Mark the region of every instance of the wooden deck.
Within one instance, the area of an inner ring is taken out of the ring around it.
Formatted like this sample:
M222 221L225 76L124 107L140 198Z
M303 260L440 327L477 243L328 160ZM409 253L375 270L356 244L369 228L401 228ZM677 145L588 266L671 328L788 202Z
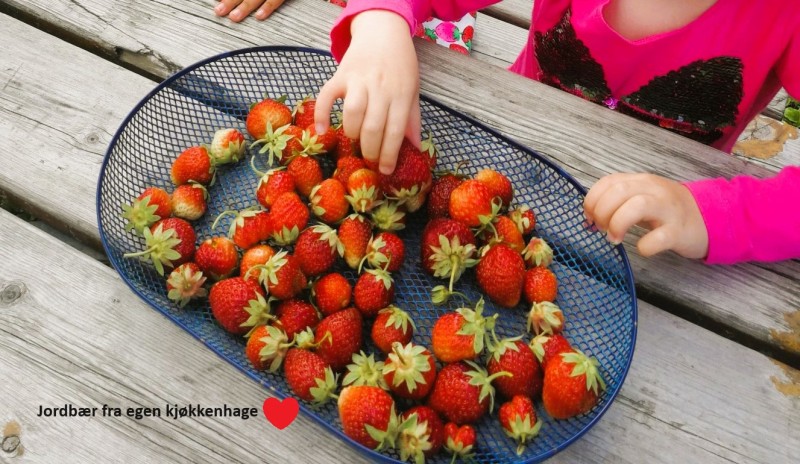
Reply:
M88 404L154 405L169 402L195 402L259 407L268 393L207 349L202 344L143 303L121 282L116 272L15 217L0 210L0 365L6 381L0 383L0 426L4 436L18 435L21 448L0 453L1 462L198 462L364 462L364 457L303 416L281 433L263 420L218 419L169 421L91 420L35 417L39 405ZM640 301L639 335L634 363L617 401L590 433L548 462L739 462L790 463L800 456L800 278L800 262L710 267L669 254L652 259L638 257L632 236L625 244L634 269ZM0 171L0 196L94 248L100 248L95 209L95 188L103 156L113 133L133 106L163 77L213 54L249 46L288 44L328 48L327 32L339 8L317 0L290 0L264 23L248 20L237 26L213 16L207 1L184 0L167 4L101 0L3 0L0 21L4 49L0 64L0 151L15 159ZM516 12L523 1L507 0L480 15L473 56L468 58L425 43L419 43L423 93L473 117L549 157L588 187L607 172L645 170L681 179L746 174L769 176L792 157L775 157L766 163L730 156L504 71L527 36ZM495 101L491 108L474 102Z

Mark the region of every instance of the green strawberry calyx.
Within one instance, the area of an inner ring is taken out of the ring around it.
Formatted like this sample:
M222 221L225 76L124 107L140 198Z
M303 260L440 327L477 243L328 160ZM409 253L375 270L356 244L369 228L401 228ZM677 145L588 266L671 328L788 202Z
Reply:
M326 367L325 370L324 378L320 379L320 378L315 379L316 386L311 388L309 391L313 398L313 404L318 405L324 403L330 399L338 397L335 394L338 381L338 375L335 375L330 367Z
M349 195L345 195L345 199L350 203L355 211L361 213L366 213L371 211L377 205L378 193L377 187L374 185L367 187L366 183L351 191Z
M123 210L121 217L128 221L125 226L125 231L133 231L138 235L143 235L144 230L162 218L155 213L158 208L158 204L150 204L151 198L151 194L140 199L134 200L131 205L123 204L121 206Z
M417 413L413 413L401 424L398 442L401 458L401 460L406 461L413 458L415 464L425 464L425 453L433 448L427 421L420 422Z
M178 303L179 307L183 308L191 299L205 297L208 292L203 286L207 279L200 270L194 272L190 266L182 265L172 271L168 279L168 284L172 287L167 294L169 299Z
M544 346L551 338L548 334L543 333L533 337L529 345L535 355L540 363L543 361L545 353Z
M352 363L347 366L347 373L344 378L342 384L343 386L354 385L361 386L359 385L375 386L384 389L388 388L383 376L384 362L380 361L376 361L373 354L367 355L363 351L352 355Z
M553 262L553 250L544 239L537 237L533 237L529 242L523 251L523 257L526 262L533 266L542 267L547 267Z
M143 230L143 236L145 240L146 249L142 251L133 253L127 253L123 255L125 258L138 257L143 261L151 261L159 275L164 276L164 266L172 267L172 262L181 258L181 254L175 249L182 241L180 238L176 237L176 231L171 228L164 230L163 223L157 226L152 233L148 227Z
M389 419L386 430L381 430L369 424L365 424L365 429L371 438L379 443L375 448L376 452L386 448L392 449L396 448L396 442L400 432L412 426L412 419L410 418L400 423L400 419L396 412L394 403L392 403Z
M248 319L241 324L240 327L249 327L251 328L245 336L249 337L252 332L258 327L266 324L276 319L272 313L271 304L275 299L271 297L267 300L260 294L256 294L256 298L248 301L248 306L243 309L249 314Z
M570 375L573 377L585 375L587 391L592 390L595 395L599 395L599 390L605 390L606 386L605 382L599 370L599 362L594 356L588 357L577 348L573 352L561 354L564 362L575 365Z
M514 416L514 421L509 424L509 429L503 427L505 434L519 443L516 451L518 455L522 455L525 449L526 443L531 439L537 436L541 428L542 424L541 420L536 421L535 424L531 424L532 418L530 414L525 414L523 419L520 414Z
M459 237L455 236L449 239L446 235L439 234L439 246L429 245L432 253L429 258L431 262L435 277L446 278L449 276L449 282L448 291L452 294L454 282L458 280L466 269L473 267L478 264L479 260L473 258L476 252L475 245L469 244L461 245Z
M409 343L404 346L399 342L392 343L392 352L388 354L387 361L384 366L383 371L384 375L394 373L392 384L393 387L398 387L405 384L408 391L412 393L416 391L418 384L427 384L423 374L431 370L430 361L430 355L424 346Z
M367 269L366 273L373 275L376 282L382 283L386 290L389 291L393 284L393 279L390 273L384 269Z
M252 148L257 145L263 144L258 153L262 154L268 153L267 165L271 166L275 164L275 159L281 161L283 157L283 153L287 146L289 141L295 137L290 134L284 134L289 127L290 123L273 130L272 123L268 121L264 137L253 142L250 146Z
M402 330L402 332L407 333L409 324L410 324L413 331L417 331L415 324L408 313L395 305L390 305L385 308L380 310L378 314L385 313L390 313L385 324L386 328L394 327L395 329Z
M501 377L513 377L513 374L507 371L500 371L490 376L484 368L471 361L466 361L464 362L474 370L467 371L466 375L470 378L469 385L480 387L480 391L478 401L483 402L488 396L490 403L489 412L493 411L495 390L491 383L495 379Z
M548 301L544 301L533 304L527 318L527 322L528 330L537 334L544 333L552 334L560 332L563 327L563 311L555 304Z
M489 334L494 332L496 320L499 315L495 314L487 318L483 316L484 301L482 297L476 305L475 310L468 308L460 308L456 310L464 319L464 323L456 334L463 335L471 335L474 337L473 342L473 349L476 355L482 353L485 346L489 340Z
M261 362L271 362L268 370L274 373L279 369L288 350L293 344L288 339L286 333L282 330L274 326L267 326L267 335L259 339L265 346L260 350L258 355Z
M522 335L515 337L511 338L507 338L497 341L496 336L494 339L494 343L488 347L489 352L491 353L491 357L497 362L499 362L501 357L509 350L519 352L519 347L516 342L522 340ZM493 337L496 334L492 333Z

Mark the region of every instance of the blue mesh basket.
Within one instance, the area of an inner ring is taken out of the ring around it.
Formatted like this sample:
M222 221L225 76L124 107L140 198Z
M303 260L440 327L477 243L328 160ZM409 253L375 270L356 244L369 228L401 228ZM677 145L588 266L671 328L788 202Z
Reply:
M186 147L209 142L217 129L234 126L246 134L245 120L250 104L267 96L287 95L290 106L310 94L314 95L333 74L337 65L326 51L294 47L259 47L223 54L190 66L164 81L135 107L116 133L105 156L98 183L97 206L100 236L112 264L135 293L280 399L292 394L281 375L255 371L244 356L245 338L229 335L215 321L206 302L193 302L181 310L166 297L165 280L148 264L121 255L144 248L141 239L125 231L125 222L120 216L121 204L130 202L150 185L172 190L169 173L172 161ZM567 447L596 423L617 395L631 363L636 335L637 309L631 269L622 246L612 247L601 233L585 228L581 205L586 192L574 179L542 156L506 138L474 120L423 96L421 103L424 129L432 132L440 152L438 168L454 168L461 160L469 158L468 175L490 166L506 174L515 185L515 202L531 206L537 214L536 233L553 246L555 259L552 268L560 281L557 302L566 316L565 335L573 345L598 359L608 388L591 412L568 420L554 421L537 405L537 414L544 422L539 435L519 457L514 443L502 433L495 412L476 424L478 437L475 460L488 463L538 463ZM435 307L430 303L430 289L441 282L424 273L419 266L419 238L426 221L424 214L411 215L407 229L401 232L407 248L405 265L396 275L396 304L411 314L418 328L413 341L430 347L430 331L438 316L459 306ZM211 231L212 220L224 210L239 210L256 204L254 193L258 180L245 161L219 169L216 184L211 188L207 214L194 224L199 241L225 232L230 219ZM379 462L401 462L398 454L392 451L379 453L351 441L342 431L335 402L317 408L301 401L301 410L331 431L333 437L346 441ZM497 336L515 336L525 332L526 309L522 303L517 309L500 309ZM479 296L473 272L467 272L456 287L475 302ZM357 275L343 266L338 269L354 284ZM450 457L443 452L428 462L449 462ZM365 330L366 350L375 351ZM497 311L489 301L486 310L489 315Z

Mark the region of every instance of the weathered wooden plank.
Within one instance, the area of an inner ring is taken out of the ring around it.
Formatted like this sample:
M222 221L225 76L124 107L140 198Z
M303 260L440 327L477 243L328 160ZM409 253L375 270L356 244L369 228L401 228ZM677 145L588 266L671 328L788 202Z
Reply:
M27 31L10 35L2 78L6 83L2 93L3 131L0 146L5 152L28 153L1 173L2 190L18 192L17 198L28 198L33 206L51 214L53 221L97 238L92 210L93 189L102 151L117 123L146 91L146 81L133 77L129 86L123 72L96 57L43 39L42 47L30 48L37 35ZM492 66L477 66L470 58L420 43L423 92L458 110L471 115L554 160L585 185L590 185L601 176L614 171L650 171L678 179L733 175L743 173L766 177L770 173L762 168L640 122ZM786 316L800 309L800 297L794 289L800 273L800 263L794 261L781 265L745 265L727 268L712 268L668 254L649 260L637 256L630 237L626 242L640 290L653 300L667 301L748 336L774 349L800 353L800 343L786 343L784 338L773 338L774 333L800 334L787 323ZM282 7L278 16L264 23L250 21L234 27L208 18L207 5L181 4L181 10L164 4L165 14L151 17L138 2L118 3L116 9L129 12L129 20L109 14L114 27L105 25L101 6L105 0L94 0L60 24L111 51L135 38L140 49L163 58L143 70L166 75L164 60L185 66L215 52L247 46L259 27L269 43L290 43L324 47L321 39L327 28L327 17L335 14L314 0L293 0ZM60 3L35 1L13 4L39 15L43 22L60 20L52 16L61 10ZM53 69L60 69L63 76L75 73L62 91L59 82L48 78ZM304 21L302 37L294 35L296 27L285 27L296 16ZM31 60L31 50L47 51L43 58ZM73 198L80 206L65 205L61 198ZM58 172L60 183L45 186ZM65 134L58 130L67 123L71 129ZM32 140L43 141L28 152ZM93 82L90 93L81 82ZM150 18L150 23L139 21L139 17ZM313 22L312 15L324 15ZM43 111L50 106L59 111Z
M503 21L524 29L529 29L531 24L531 16L533 5L533 0L503 0L480 11L486 14L497 18Z
M198 341L140 301L120 280L115 272L0 209L0 291L0 364L5 380L0 385L0 421L19 423L25 462L160 462L164 460L194 462L365 462L361 456L303 416L281 433L260 416L244 421L233 418L140 419L103 417L93 419L36 417L40 405L117 406L165 407L167 403L259 408L268 393L204 347ZM706 462L710 463L787 462L800 451L800 401L779 391L780 384L789 392L800 372L777 365L764 356L640 302L639 338L634 362L618 399L604 417L586 436L552 460L558 463ZM12 286L23 291L15 298Z

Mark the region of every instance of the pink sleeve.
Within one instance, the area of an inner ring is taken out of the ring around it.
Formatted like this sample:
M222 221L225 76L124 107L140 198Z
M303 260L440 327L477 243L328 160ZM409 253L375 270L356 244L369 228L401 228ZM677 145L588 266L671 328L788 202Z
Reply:
M788 93L797 99L800 99L800 31L795 30L794 37L791 38L781 56L776 64L775 71L781 83Z
M500 0L349 0L341 15L337 19L331 31L331 52L336 60L340 61L349 46L351 38L350 31L350 23L355 16L364 11L378 9L393 11L401 16L408 22L411 35L415 29L418 22L422 22L433 16L443 20L458 20L468 12L477 10L499 1Z
M800 174L800 166L790 166L783 169L777 176L762 180L746 176L739 176L732 179L707 179L684 184L692 193L702 213L709 236L709 250L706 262L710 264L730 264L746 261L775 261L800 258Z

